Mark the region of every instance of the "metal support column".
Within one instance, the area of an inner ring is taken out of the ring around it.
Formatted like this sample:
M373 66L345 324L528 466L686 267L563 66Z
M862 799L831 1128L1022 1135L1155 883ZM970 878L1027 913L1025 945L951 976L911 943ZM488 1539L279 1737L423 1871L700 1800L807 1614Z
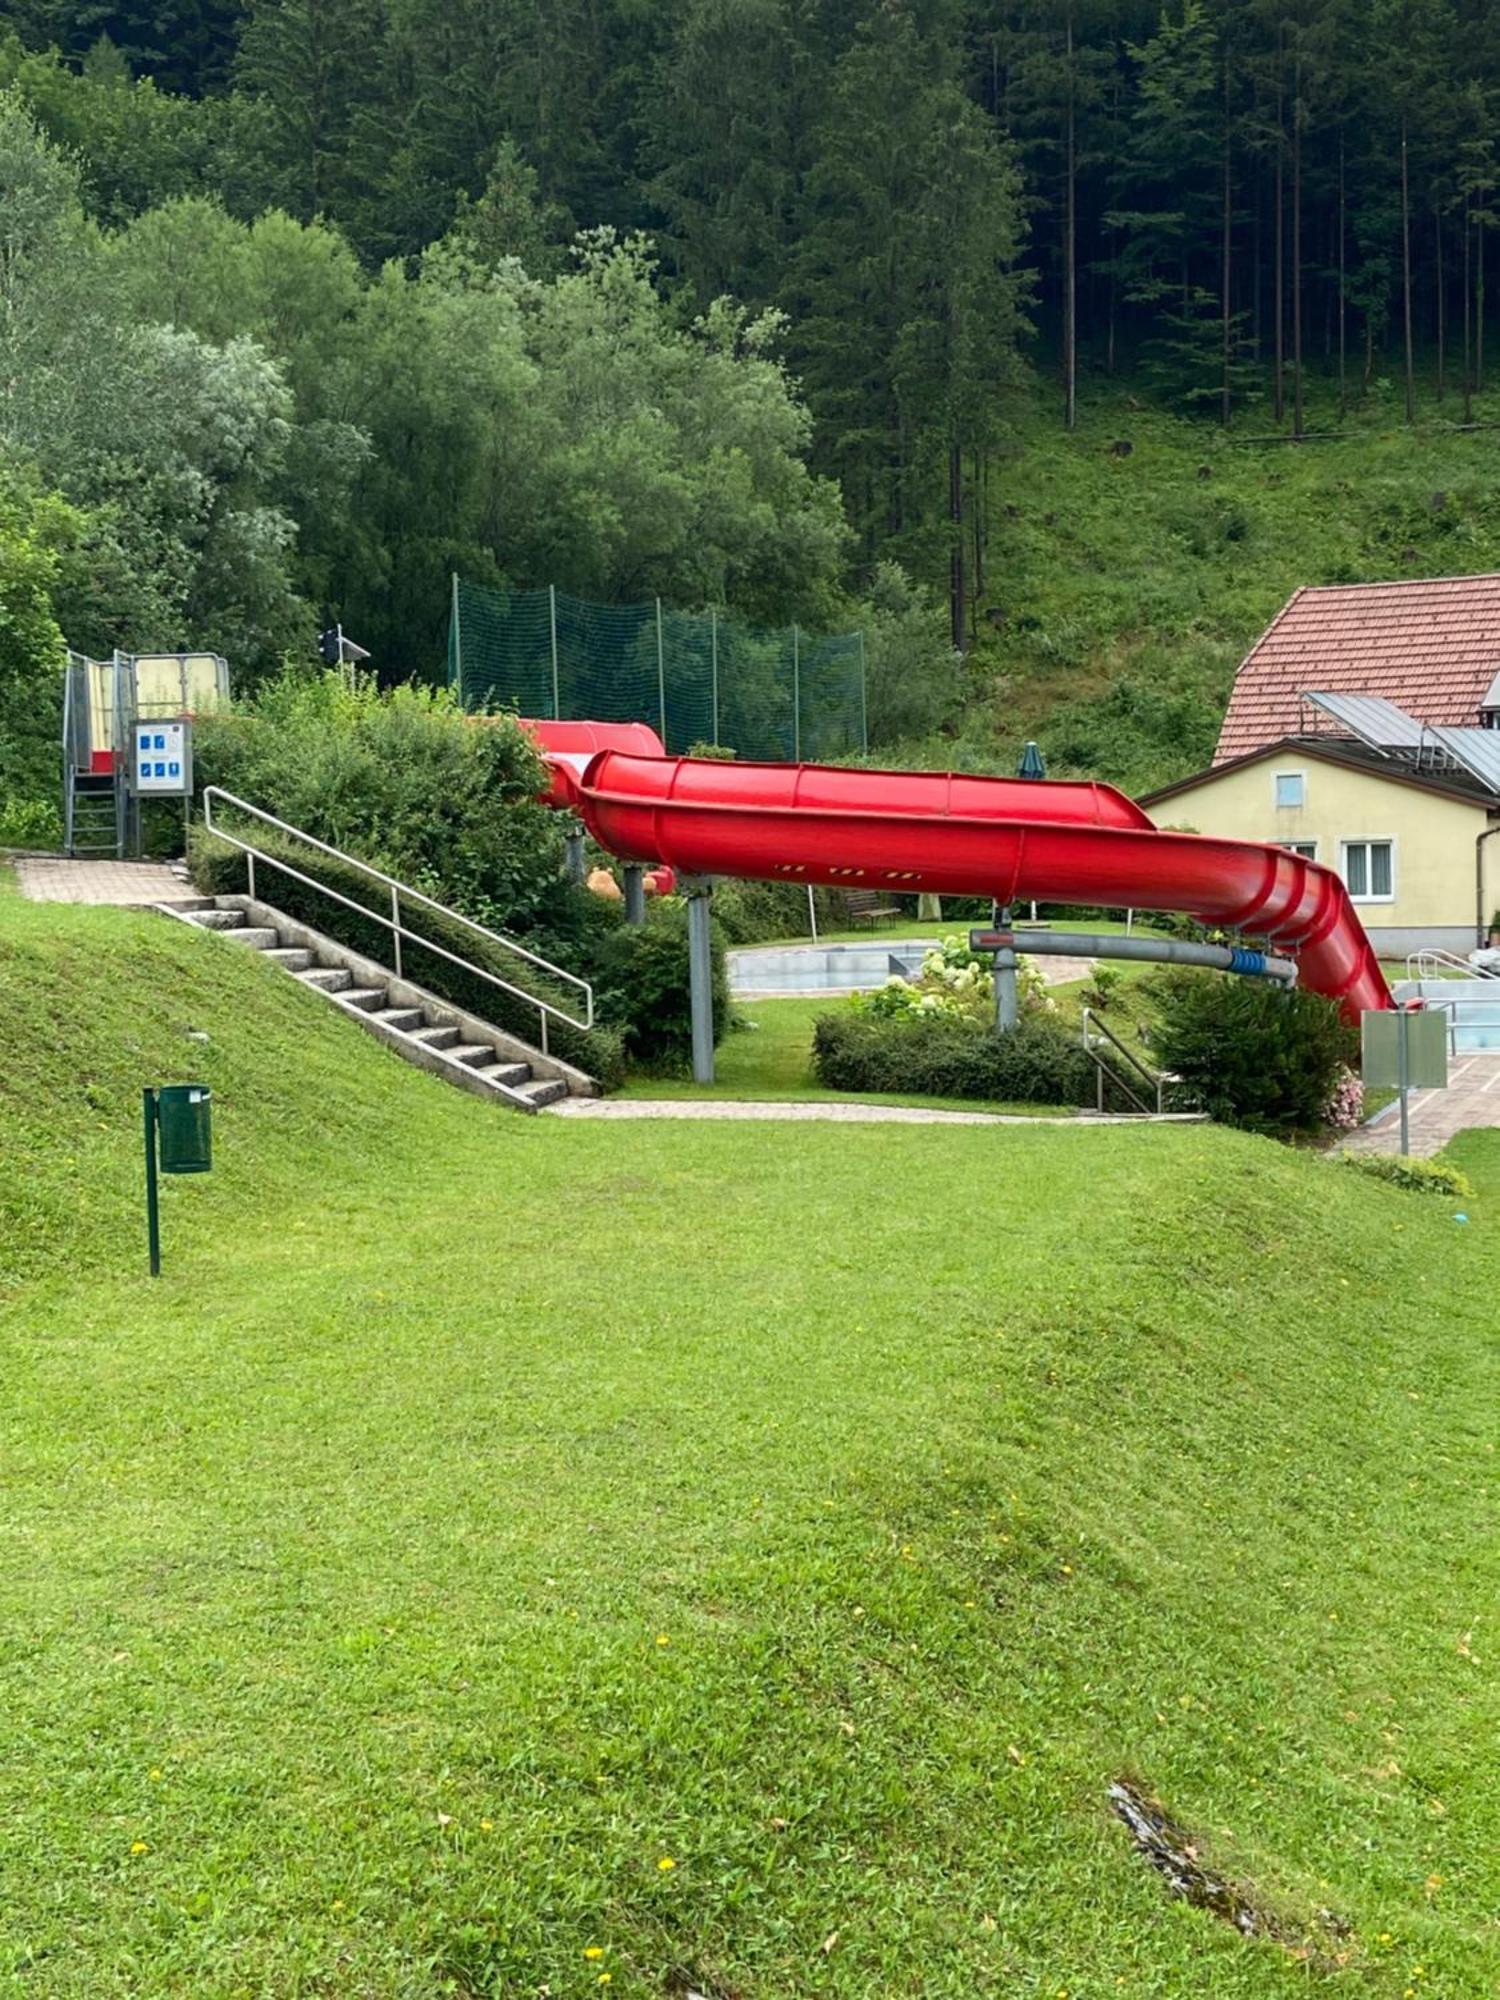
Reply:
M565 872L569 881L580 885L584 883L586 874L585 835L583 827L577 821L571 821L565 835Z
M549 585L549 613L553 719L560 720L560 687L556 600L556 585Z
M711 608L711 616L712 728L711 742L717 747L719 743L719 673L717 615L716 608Z
M1397 1041L1400 1132L1400 1152L1403 1159L1410 1156L1409 1126L1409 1012L1403 1005L1397 1013Z
M863 753L868 754L868 713L865 646L863 630L858 633L859 643L860 691L861 749Z
M996 930L1007 940L996 948L994 959L994 975L997 1033L1003 1035L1015 1027L1018 1020L1018 958L1013 943L1008 936L1012 921L1012 911L1007 907L998 912Z
M626 923L639 926L645 922L645 897L644 868L642 864L626 862L624 866L624 908Z
M657 639L659 732L664 748L667 743L667 726L665 682L663 617L661 600L658 596L655 601Z
M682 879L679 885L688 898L690 996L692 1037L692 1075L695 1083L711 1084L715 1081L711 935L711 910L712 880L707 877L692 876Z
M800 640L798 627L794 624L792 628L793 668L793 762L801 764L800 697Z

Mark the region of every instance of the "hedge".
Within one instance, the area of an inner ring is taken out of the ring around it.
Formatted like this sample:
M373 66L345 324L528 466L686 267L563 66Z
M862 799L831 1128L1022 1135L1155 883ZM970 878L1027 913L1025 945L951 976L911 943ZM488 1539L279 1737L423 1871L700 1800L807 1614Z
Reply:
M1001 1037L988 1025L954 1017L879 1017L848 1007L820 1016L814 1024L813 1060L817 1076L826 1087L843 1091L902 1093L994 1101L1079 1106L1094 1102L1096 1071L1075 1034L1048 1016L1025 1020Z

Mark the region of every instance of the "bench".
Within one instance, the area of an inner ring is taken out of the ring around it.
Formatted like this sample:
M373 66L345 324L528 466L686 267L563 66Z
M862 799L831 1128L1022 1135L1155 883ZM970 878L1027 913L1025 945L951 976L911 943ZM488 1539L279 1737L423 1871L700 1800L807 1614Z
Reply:
M903 914L899 906L882 902L880 892L873 890L849 890L843 892L848 915L853 922L868 921L872 926L878 920L897 917Z

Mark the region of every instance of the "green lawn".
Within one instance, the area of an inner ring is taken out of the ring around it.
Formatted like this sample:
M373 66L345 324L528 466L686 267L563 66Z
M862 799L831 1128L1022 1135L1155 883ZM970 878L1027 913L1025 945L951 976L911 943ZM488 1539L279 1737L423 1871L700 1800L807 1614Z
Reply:
M74 1996L734 1996L1243 2000L1298 1994L1466 2000L1500 1984L1494 1486L1500 1166L1493 1139L1465 1141L1475 1219L1288 1150L1210 1129L599 1125L514 1117L406 1069L269 966L155 918L4 902L0 923L0 1830L0 1992ZM1106 1810L1106 1785L1123 1773L1158 1791L1216 1866L1277 1911L1292 1945L1252 1940L1169 1898ZM145 1277L137 1129L140 1082L192 1075L215 1089L216 1171L165 1189L166 1276Z

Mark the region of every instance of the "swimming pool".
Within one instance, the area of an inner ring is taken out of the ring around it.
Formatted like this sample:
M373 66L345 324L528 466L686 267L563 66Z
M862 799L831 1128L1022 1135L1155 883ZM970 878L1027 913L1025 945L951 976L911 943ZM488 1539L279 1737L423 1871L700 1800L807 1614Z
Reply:
M832 945L743 947L726 954L731 994L743 998L846 993L875 990L893 976L914 977L931 940L889 940Z

